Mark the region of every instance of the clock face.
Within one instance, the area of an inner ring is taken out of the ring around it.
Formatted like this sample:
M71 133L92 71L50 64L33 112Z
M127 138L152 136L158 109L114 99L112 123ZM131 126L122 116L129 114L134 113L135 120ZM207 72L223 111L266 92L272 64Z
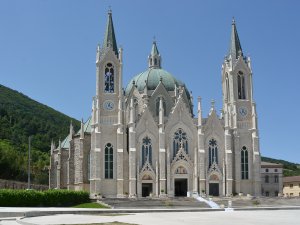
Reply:
M238 111L239 111L239 113L242 117L246 117L248 113L248 111L246 107L240 107Z
M104 102L103 105L104 109L107 110L111 111L115 109L114 108L115 106L113 101L109 100L108 100Z

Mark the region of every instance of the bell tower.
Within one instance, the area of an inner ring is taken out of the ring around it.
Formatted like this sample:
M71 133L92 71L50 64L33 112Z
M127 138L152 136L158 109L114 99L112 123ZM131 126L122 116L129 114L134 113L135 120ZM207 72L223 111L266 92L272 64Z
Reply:
M234 192L239 193L239 192L248 193L255 195L260 195L260 159L259 140L257 122L256 105L253 98L253 87L251 62L250 57L245 57L243 53L236 26L235 20L233 18L232 25L230 45L228 54L225 58L222 67L223 108L225 124L225 145L227 149L225 149L228 162L229 164L232 159L235 164L233 168L227 168L227 180L232 179Z
M109 10L104 40L102 46L98 45L96 53L96 94L93 99L92 114L92 132L90 166L90 189L91 195L102 193L108 196L114 196L123 194L123 166L123 113L122 68L122 48L118 50L112 18L112 11ZM103 189L108 190L108 193L103 193ZM106 187L111 186L111 188Z

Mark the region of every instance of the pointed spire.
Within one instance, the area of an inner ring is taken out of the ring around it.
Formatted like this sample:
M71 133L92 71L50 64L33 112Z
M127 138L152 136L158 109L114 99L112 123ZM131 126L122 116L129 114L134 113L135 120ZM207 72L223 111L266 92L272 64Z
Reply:
M160 97L159 102L159 125L163 125L164 123L164 110L163 103L163 99L164 98Z
M69 132L70 138L72 138L75 132L74 133L73 123L72 125L72 121L71 119L70 126L70 131Z
M132 124L135 122L135 113L134 104L134 100L132 97L130 100L130 114L129 123Z
M106 30L103 44L103 48L109 47L113 48L112 49L118 57L118 49L116 40L115 35L113 23L112 17L112 13L111 9L109 9L108 14L108 18Z
M202 125L202 109L201 98L199 95L198 100L198 128L200 129Z
M240 55L243 56L242 48L240 42L237 30L236 25L235 19L233 18L232 22L232 26L231 37L230 44L229 55L227 56L231 56L232 59L237 59Z
M159 54L158 48L157 47L156 42L154 39L152 46L151 55L154 56L158 56Z
M50 150L51 154L52 156L54 149L55 151L55 145L53 139L51 141L51 152Z
M215 112L215 101L213 98L211 101L211 106L209 116L214 110Z
M82 117L81 124L80 135L80 139L84 139L84 124L83 119Z
M151 52L148 58L148 62L149 68L161 68L161 57L156 44L156 42L154 39L152 46Z
M61 143L61 139L59 137L59 142L58 146L59 152L61 151L61 147L62 147Z

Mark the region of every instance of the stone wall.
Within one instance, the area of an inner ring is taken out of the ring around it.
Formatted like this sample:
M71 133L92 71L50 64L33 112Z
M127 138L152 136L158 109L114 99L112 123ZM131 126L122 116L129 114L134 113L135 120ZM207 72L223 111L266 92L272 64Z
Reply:
M28 183L24 182L22 182L11 180L6 180L0 179L0 189L27 189L28 187ZM41 190L48 190L48 185L43 185L31 184L31 189L43 191Z

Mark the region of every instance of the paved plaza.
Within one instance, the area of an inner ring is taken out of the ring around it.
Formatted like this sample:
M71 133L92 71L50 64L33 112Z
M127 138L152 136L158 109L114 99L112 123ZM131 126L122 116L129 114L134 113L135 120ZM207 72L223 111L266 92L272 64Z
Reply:
M127 214L123 215L117 214L110 216L106 214L98 216L94 215L76 215L72 214L58 215L35 217L27 218L23 219L17 223L16 221L0 221L0 225L5 225L22 224L38 224L42 225L47 224L86 224L111 222L116 221L125 223L150 225L157 224L175 225L190 224L200 224L204 225L208 224L241 225L252 225L256 224L265 225L275 225L280 224L299 225L299 216L300 210L268 210L254 211L237 211L191 212L145 213Z

